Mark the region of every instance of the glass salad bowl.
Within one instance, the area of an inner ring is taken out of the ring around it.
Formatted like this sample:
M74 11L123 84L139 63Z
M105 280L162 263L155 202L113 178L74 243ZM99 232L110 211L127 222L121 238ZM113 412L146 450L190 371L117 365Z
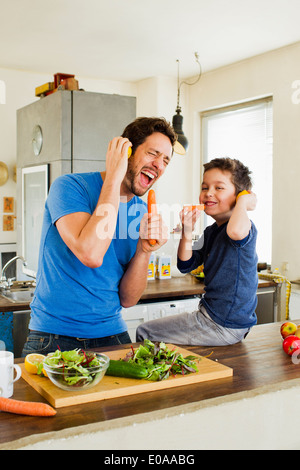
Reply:
M51 382L61 389L68 391L75 391L86 390L98 384L104 376L109 365L109 359L107 355L88 351L84 351L80 349L76 349L71 351L62 351L58 350L54 353L51 353L47 355L43 362L43 368Z

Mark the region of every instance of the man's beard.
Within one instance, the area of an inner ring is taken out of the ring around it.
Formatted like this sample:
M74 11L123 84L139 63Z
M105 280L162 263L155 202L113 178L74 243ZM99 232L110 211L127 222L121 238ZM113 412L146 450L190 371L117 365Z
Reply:
M125 182L128 189L131 192L135 195L140 197L144 195L150 188L152 185L146 188L141 188L136 182L136 180L137 176L132 167L129 167L125 178Z

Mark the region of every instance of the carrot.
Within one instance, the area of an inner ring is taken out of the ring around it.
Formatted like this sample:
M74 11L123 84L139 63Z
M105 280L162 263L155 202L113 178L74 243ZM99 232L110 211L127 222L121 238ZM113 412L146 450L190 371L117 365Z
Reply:
M10 413L26 415L33 416L40 416L47 417L56 415L56 410L47 404L35 402L31 402L19 401L7 398L0 398L0 411L8 412Z
M153 189L150 189L148 193L148 198L147 203L148 201L148 214L151 214L156 215L157 213L156 198L155 193ZM156 244L156 240L150 239L149 242L151 246L154 246Z
M245 190L244 190L239 193L238 194L236 197L236 202L240 196L247 194L249 194L249 191Z
M194 205L184 205L184 209L188 211L193 211L194 209L203 210L204 210L205 207L204 204L198 204Z

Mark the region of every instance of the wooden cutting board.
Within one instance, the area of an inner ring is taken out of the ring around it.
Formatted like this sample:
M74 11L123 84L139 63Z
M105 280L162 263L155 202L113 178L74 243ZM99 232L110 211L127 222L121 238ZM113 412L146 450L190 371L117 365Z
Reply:
M148 392L186 385L233 376L233 370L230 368L210 359L197 355L192 352L168 343L170 349L176 348L185 357L191 355L196 356L198 372L189 374L184 376L178 375L159 382L155 382L144 380L106 376L94 387L88 390L76 391L65 391L57 387L47 378L31 374L26 371L24 364L20 364L22 371L22 378L47 400L51 405L57 408L85 403ZM104 353L112 360L116 360L123 359L130 350L122 349L123 350L108 351Z

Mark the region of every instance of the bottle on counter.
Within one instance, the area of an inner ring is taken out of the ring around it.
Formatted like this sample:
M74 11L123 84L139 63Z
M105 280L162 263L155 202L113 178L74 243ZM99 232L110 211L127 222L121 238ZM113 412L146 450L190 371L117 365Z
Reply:
M150 256L148 268L148 274L147 279L150 280L154 280L155 278L155 263L156 255L154 251Z
M170 279L171 277L171 256L169 255L161 254L163 255L158 255L156 259L156 278L159 279Z
M5 351L6 350L6 346L4 342L4 341L0 340L0 351Z

